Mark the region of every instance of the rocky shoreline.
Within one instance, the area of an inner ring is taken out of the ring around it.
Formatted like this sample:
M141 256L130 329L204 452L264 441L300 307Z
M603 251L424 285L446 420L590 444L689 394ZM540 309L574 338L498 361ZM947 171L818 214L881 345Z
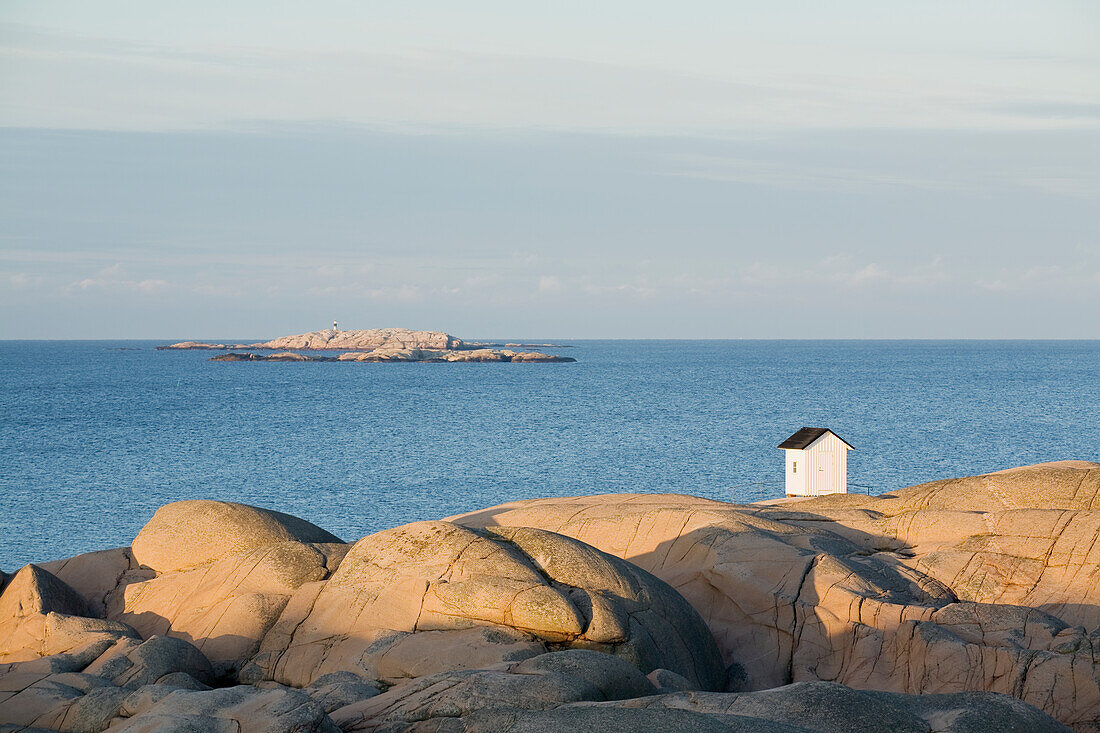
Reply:
M341 331L334 328L310 333L283 337L269 341L249 344L208 343L189 341L155 347L159 350L216 350L229 352L212 358L208 361L245 362L323 362L346 361L375 363L386 362L415 362L448 363L467 362L568 363L577 359L532 351L516 350L536 346L540 348L563 348L549 344L529 345L510 343L503 345L463 341L444 332L411 330L399 328ZM336 351L344 351L338 356L299 353L303 351ZM275 351L275 354L259 354L255 351Z
M302 334L280 337L266 342L244 343L214 343L187 341L154 347L158 350L209 350L230 351L235 350L306 351L341 351L356 352L411 350L446 351L465 351L503 348L507 349L542 348L573 348L569 346L546 343L533 344L513 343L468 342L441 331L424 331L399 328L390 328L355 330L340 330L333 328Z
M380 349L368 352L348 352L335 356L308 355L295 352L281 352L268 355L249 352L232 352L213 357L207 361L248 362L358 362L362 363L403 362L451 363L462 362L472 363L499 362L534 363L563 363L576 362L575 358L552 355L539 352L518 352L510 350L477 349L465 350L432 350L416 348L412 349Z
M130 545L0 573L0 730L129 731L574 731L578 730L818 732L859 731L1099 731L1100 708L1100 463L1063 462L911 487L878 497L840 495L770 504L735 505L682 495L616 495L516 502L442 520L408 524L347 543L304 520L269 510L219 501L183 501L161 507Z

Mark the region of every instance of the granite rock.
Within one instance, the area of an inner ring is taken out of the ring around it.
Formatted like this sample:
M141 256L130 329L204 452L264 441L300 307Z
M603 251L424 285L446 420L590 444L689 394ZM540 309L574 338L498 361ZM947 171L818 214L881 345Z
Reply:
M660 667L674 670L707 690L724 685L724 673L710 633L693 609L665 584L633 566L566 537L534 529L504 528L477 532L446 522L421 522L374 534L356 543L328 582L301 587L262 644L247 679L262 678L301 687L328 672L349 671L392 683L441 671L478 667L532 656L552 648L571 647L592 648L622 656L646 671Z
M526 525L564 534L639 565L676 588L708 622L728 666L732 691L765 689L801 681L831 681L854 687L913 694L991 691L1019 697L1079 730L1100 731L1100 604L1096 589L1100 583L1100 465L1070 461L906 488L880 497L840 495L762 505L733 505L680 495L629 495L536 500L508 504L451 519L466 526Z
M299 518L271 510L229 502L206 500L190 500L171 503L160 507L131 544L132 557L140 565L150 568L159 574L196 567L238 552L260 548L274 543L292 541L304 543L341 543L340 539L322 529Z

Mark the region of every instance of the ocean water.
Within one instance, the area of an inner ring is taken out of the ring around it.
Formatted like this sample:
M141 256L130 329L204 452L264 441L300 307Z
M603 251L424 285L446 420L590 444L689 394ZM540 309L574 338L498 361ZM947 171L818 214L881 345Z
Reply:
M154 352L157 342L0 342L0 569L127 544L160 504L185 498L214 498L270 507L308 519L349 541L384 528L526 498L620 492L678 492L716 499L750 501L782 495L783 462L777 444L802 425L830 427L857 448L849 456L849 481L874 494L935 479L975 474L1030 463L1071 458L1100 461L1100 342L1038 341L580 341L560 352L578 358L574 364L211 363L207 351Z

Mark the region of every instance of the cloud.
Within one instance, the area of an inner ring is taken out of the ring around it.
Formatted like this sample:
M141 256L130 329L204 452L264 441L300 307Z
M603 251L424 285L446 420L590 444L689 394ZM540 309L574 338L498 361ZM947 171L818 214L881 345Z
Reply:
M135 280L115 279L96 277L98 278L85 278L72 284L71 287L84 291L93 290L137 292L143 294L154 294L159 293L171 287L171 282L161 279L151 279Z
M1014 289L1011 285L1003 280L997 279L990 280L982 278L976 281L975 285L982 289L995 292L1004 292Z
M402 284L395 286L386 286L374 288L368 288L361 291L362 295L371 300L402 303L418 303L426 300L426 293L424 288L415 284Z
M95 290L109 292L128 292L149 295L160 293L174 286L169 281L161 278L138 278L127 274L126 268L121 261L100 269L94 277L86 277L69 284L67 290L91 291Z
M19 272L7 276L7 280L10 286L14 290L28 290L36 288L40 286L45 282L45 278L41 276L30 275L24 272Z
M1034 294L1052 297L1091 298L1095 284L1100 281L1100 270L1096 264L1082 261L1073 266L1059 265L1038 265L1017 269L1001 268L994 276L976 279L974 284L981 289L996 293Z
M1100 176L1076 175L1064 175L1060 176L1040 173L1020 173L1011 178L1012 182L1018 185L1058 196L1066 196L1084 199L1095 199L1100 198Z
M660 288L652 285L633 283L590 283L582 286L581 290L586 294L601 297L611 296L620 297L627 297L633 299L652 299L663 292Z
M562 293L563 287L560 278L553 276L541 276L538 281L538 290L542 293L553 294Z
M759 290L787 287L794 283L804 286L811 285L842 285L849 289L870 288L882 286L913 289L936 287L951 280L953 276L943 258L937 255L927 262L902 262L888 268L876 262L857 263L852 256L844 254L833 254L809 263L795 262L784 265L759 261L737 268L736 283L742 286Z
M885 281L891 279L890 273L885 269L874 263L870 263L852 271L844 271L832 273L830 277L835 282L850 286L858 286Z
M763 41L723 42L704 63L687 48L670 57L658 53L582 54L569 42L556 42L524 53L521 45L490 52L471 40L466 49L440 37L432 48L418 36L363 38L358 48L302 43L273 47L243 31L233 44L214 45L182 33L174 42L139 41L29 26L8 26L0 61L9 68L2 125L144 130L235 128L257 121L332 121L403 126L450 125L500 129L608 130L632 133L727 132L731 130L851 128L1014 129L1096 127L1097 117L1089 77L1096 69L1087 61L1072 64L1073 76L1038 59L1000 60L993 69L970 58L943 59L942 49L916 54L881 47L859 50L846 47L776 47ZM1018 70L1016 85L1003 84L1005 75ZM1075 79L1052 86L1050 79ZM1020 97L1045 101L1019 103Z
M986 105L986 109L999 114L1018 115L1043 119L1070 120L1076 119L1083 120L1100 120L1100 102L1077 102L1073 101L1027 102L1003 102L992 105Z
M875 192L887 188L906 188L955 193L973 190L977 187L971 182L962 182L955 176L933 178L914 175L910 172L879 170L838 165L828 167L800 162L791 163L772 159L753 159L748 157L693 154L673 157L666 162L670 169L658 174L718 182L747 184L805 191L837 191L855 193ZM886 167L887 163L881 160L879 167Z

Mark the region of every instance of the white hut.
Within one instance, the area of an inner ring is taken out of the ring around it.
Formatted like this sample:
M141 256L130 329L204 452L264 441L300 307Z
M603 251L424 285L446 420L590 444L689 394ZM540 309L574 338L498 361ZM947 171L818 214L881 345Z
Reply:
M815 496L837 493L847 493L847 462L846 455L853 447L827 428L802 427L777 447L785 451L785 492L787 496Z

